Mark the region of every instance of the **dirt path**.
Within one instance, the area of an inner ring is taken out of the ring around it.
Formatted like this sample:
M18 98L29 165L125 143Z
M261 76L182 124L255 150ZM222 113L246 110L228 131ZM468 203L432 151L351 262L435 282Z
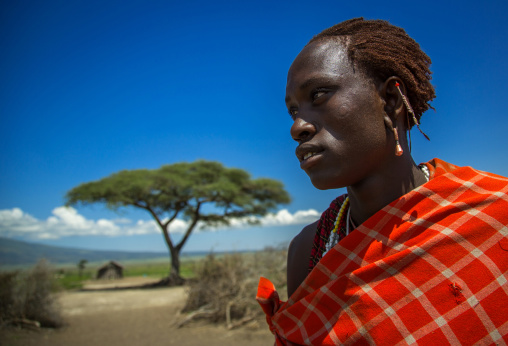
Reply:
M260 326L254 323L237 330L229 331L223 326L198 325L194 324L178 329L174 325L183 318L179 313L184 304L185 288L172 288L87 291L65 293L61 295L59 301L68 326L58 330L19 331L13 330L0 330L0 346L62 346L67 345L78 346L101 345L113 346L138 345L208 345L213 346L226 345L273 345L273 337L265 326Z

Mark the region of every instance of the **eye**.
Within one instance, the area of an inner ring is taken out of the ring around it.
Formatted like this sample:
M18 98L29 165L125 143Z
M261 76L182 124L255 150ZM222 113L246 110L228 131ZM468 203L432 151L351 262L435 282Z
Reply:
M313 90L311 93L311 98L313 102L317 100L321 97L325 95L326 94L328 90L321 88L320 88Z
M289 111L288 112L291 117L294 118L297 116L298 112L299 111L295 108L291 108L287 110Z

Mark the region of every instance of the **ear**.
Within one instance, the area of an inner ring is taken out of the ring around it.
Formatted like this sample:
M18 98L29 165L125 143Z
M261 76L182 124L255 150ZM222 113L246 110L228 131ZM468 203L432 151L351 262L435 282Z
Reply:
M405 110L403 100L401 93L405 93L405 86L403 82L399 77L395 76L391 76L384 81L380 86L380 96L384 99L385 103L384 109L385 111L385 125L391 130L402 120L402 123L404 123L404 118ZM398 82L398 88L396 85Z

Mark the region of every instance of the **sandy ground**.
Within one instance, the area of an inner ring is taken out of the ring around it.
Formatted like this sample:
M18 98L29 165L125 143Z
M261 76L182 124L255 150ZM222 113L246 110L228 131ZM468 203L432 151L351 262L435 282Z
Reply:
M274 340L267 327L255 322L235 330L228 330L223 326L210 325L195 323L179 328L175 325L184 318L179 312L183 306L186 297L185 288L181 287L173 288L106 290L103 289L133 284L123 281L109 283L105 286L88 286L89 291L67 292L60 295L59 300L67 326L57 330L44 329L36 330L22 330L4 329L0 330L0 346L59 346L70 345L74 346L103 345L113 346L138 345L208 345L212 346L227 345L273 345ZM137 284L145 282L138 279Z

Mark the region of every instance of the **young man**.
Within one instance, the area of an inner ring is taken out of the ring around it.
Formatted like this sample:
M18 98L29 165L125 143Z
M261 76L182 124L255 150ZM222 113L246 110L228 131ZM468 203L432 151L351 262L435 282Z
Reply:
M508 326L507 271L508 179L466 167L458 167L436 159L418 167L411 157L406 132L419 123L422 115L435 95L430 80L430 59L404 31L384 21L366 21L360 18L343 22L320 33L300 52L289 70L286 92L286 104L294 122L290 133L298 143L296 154L314 186L320 189L347 188L347 194L336 199L317 222L306 227L292 240L288 255L288 302L281 302L272 284L262 277L257 295L278 344L332 345L339 344L368 343L392 345L400 343L455 344L495 343L507 340Z

